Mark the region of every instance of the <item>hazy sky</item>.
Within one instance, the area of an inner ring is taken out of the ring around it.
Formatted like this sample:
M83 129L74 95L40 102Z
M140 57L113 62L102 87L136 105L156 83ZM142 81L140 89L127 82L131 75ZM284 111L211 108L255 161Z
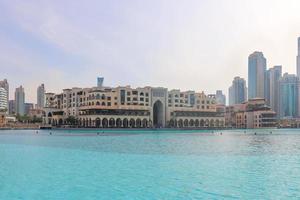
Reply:
M126 85L137 86L160 86L185 90L189 89L211 93L218 89L224 90L226 94L229 86L234 76L239 76L247 78L247 56L255 50L263 51L266 58L268 67L281 64L284 72L295 73L296 69L297 39L300 34L300 0L153 0L111 0L79 1L69 0L30 1L0 0L0 79L7 78L10 84L11 99L16 87L22 84L25 88L27 102L36 102L36 87L43 82L48 92L59 92L64 88L76 86L81 87L88 87L96 85L96 76L105 76L105 85L110 86Z

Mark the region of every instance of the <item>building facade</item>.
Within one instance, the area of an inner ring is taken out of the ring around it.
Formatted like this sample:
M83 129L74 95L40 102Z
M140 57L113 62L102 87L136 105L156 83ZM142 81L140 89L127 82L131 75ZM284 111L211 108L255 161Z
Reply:
M15 93L15 114L17 114L23 116L25 113L25 94L24 89L21 85L19 88L16 88Z
M71 119L75 120L76 125L80 127L109 128L107 127L126 128L146 128L153 127L158 128L162 127L183 128L213 128L224 127L225 123L224 114L216 112L216 100L215 95L206 95L203 93L197 93L193 91L189 91L183 92L179 90L173 90L169 91L165 88L155 88L151 87L133 88L127 86L123 87L117 87L113 88L109 87L81 88L64 89L61 94L46 93L46 107L44 108L45 114L45 123L59 126L67 124Z
M298 51L296 59L297 63L297 75L300 79L300 37L298 37Z
M5 80L0 81L0 88L4 88L5 89L7 94L6 95L6 105L9 105L9 84L7 80L8 79L3 79ZM9 107L7 107L7 113L9 113Z
M295 118L299 116L299 79L296 75L285 73L281 79L280 77L279 84L279 114L280 118Z
M239 104L242 103L247 100L247 90L246 83L245 79L239 77L235 77L232 83L232 84L229 89L229 105Z
M16 105L15 100L9 100L9 115L14 115L15 113L15 107Z
M0 87L0 111L3 112L7 112L9 108L8 109L8 104L7 99L8 93L6 89L2 87Z
M234 105L230 110L229 109L227 115L229 115L232 121L231 127L236 128L243 129L248 128L246 129L259 128L264 128L277 127L277 123L276 114L271 108L267 106L265 100L262 98L254 98L256 99L251 99L246 102L242 104L238 104Z
M268 89L267 88L266 102L278 115L279 113L279 97L280 99L279 92L279 81L282 75L282 66L274 66L274 67L269 69L267 72L267 83L268 81L267 85Z
M248 97L249 99L256 98L265 98L265 86L266 66L266 59L263 54L262 52L253 52L248 58Z
M44 107L45 105L45 88L44 84L40 84L42 85L38 86L37 91L37 108L40 109Z

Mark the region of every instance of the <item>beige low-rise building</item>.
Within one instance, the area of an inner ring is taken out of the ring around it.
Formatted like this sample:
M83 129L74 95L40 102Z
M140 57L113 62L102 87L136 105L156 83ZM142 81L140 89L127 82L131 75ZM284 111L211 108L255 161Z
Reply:
M226 118L231 121L227 123L230 123L231 127L236 128L264 128L277 127L277 123L276 114L270 107L266 106L265 100L261 98L254 98L256 99L251 99L247 102L244 102L244 103L231 106L227 109Z
M0 112L0 127L4 127L7 123L6 117L6 113L4 112Z
M71 123L77 126L82 127L109 128L107 127L126 128L130 127L135 128L164 127L181 128L221 128L225 126L225 121L224 114L216 111L216 100L214 95L205 95L203 92L199 93L192 91L182 92L179 90L173 90L169 91L165 88L155 88L151 87L133 88L129 86L124 87L101 87L64 89L62 93L58 94L50 93L46 93L46 107L44 108L45 114L44 123L51 124L57 126L67 125Z

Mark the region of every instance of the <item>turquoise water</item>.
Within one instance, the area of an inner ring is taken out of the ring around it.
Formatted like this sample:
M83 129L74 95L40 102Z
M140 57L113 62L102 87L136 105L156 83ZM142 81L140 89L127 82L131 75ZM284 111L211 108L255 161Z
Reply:
M209 131L110 131L97 135L96 131L83 130L69 131L51 131L53 135L49 135L49 130L40 131L37 135L33 130L24 131L13 130L9 131L0 131L0 199L8 200L13 199L68 199L72 200L81 199L127 199L131 200L156 199L300 199L300 130L273 130L233 131L217 131L213 133Z

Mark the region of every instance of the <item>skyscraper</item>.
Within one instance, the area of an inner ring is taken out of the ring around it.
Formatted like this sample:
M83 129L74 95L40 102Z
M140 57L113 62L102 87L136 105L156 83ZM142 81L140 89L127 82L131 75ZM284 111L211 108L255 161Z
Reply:
M16 88L15 93L15 110L16 114L23 115L25 114L25 94L24 89L21 85L19 88Z
M6 89L2 87L0 87L0 111L3 112L3 111L6 112L8 111L7 97L8 93Z
M257 52L257 51L253 53L248 57L248 97L249 99L258 97L263 98L265 98L265 85L266 65L266 60L262 52Z
M216 93L216 100L217 104L227 105L226 104L226 97L222 92L222 90L217 90Z
M298 112L299 104L298 106L299 100L299 79L296 75L285 73L281 79L280 77L279 84L279 115L282 119L284 117L289 117L293 118L298 116L299 114L299 110Z
M267 72L267 91L266 100L267 104L277 113L278 116L279 108L279 79L281 78L282 74L282 66L274 66L274 67L269 69Z
M104 78L105 77L97 77L97 87L102 87L103 86Z
M297 76L300 77L300 37L298 37L298 46L297 59L296 57L297 61Z
M0 87L4 88L6 90L7 94L6 100L7 102L7 106L9 103L9 84L7 80L7 79L2 80L4 81L0 81ZM9 107L7 110L7 114L9 111Z
M37 108L41 109L42 108L45 106L45 89L44 84L40 84L42 85L38 86L37 91Z
M11 115L15 114L15 109L16 103L15 105L15 100L9 100L9 114Z
M247 90L246 83L245 79L239 77L235 77L232 83L232 84L229 89L229 105L239 104L245 102L247 98Z

